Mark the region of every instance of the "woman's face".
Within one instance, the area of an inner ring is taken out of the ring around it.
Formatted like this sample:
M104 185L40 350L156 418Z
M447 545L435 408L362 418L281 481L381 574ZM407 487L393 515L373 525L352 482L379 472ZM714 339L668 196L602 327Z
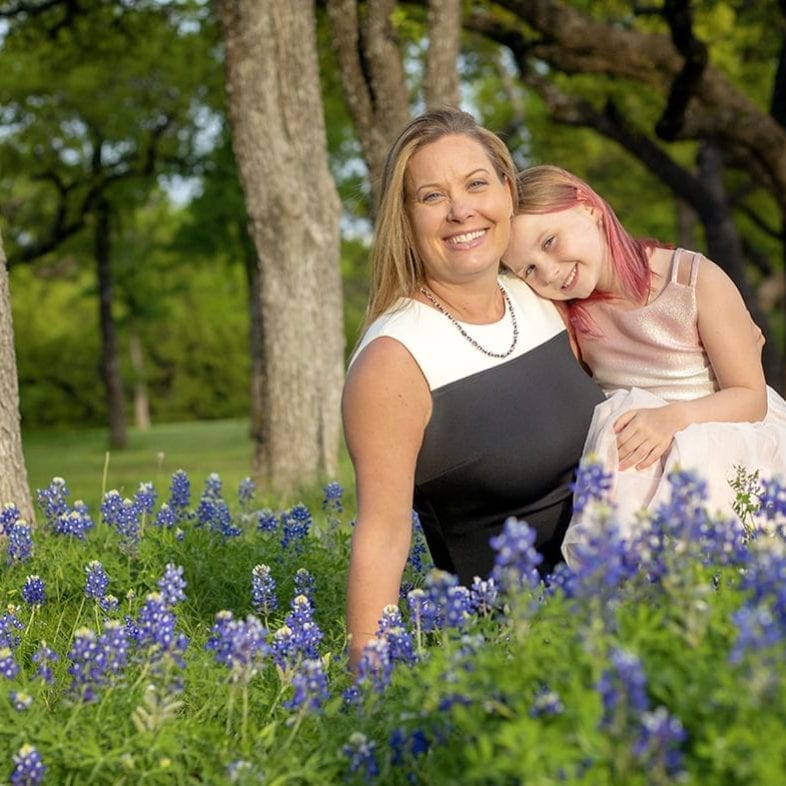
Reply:
M605 242L594 210L583 203L571 208L551 213L517 215L513 218L510 244L504 254L505 264L519 275L541 296L553 300L566 300L587 298L596 289L611 292L613 284L607 259Z
M412 226L417 250L423 262L427 279L447 283L460 283L491 272L495 274L510 237L510 221L513 203L508 182L500 180L484 147L475 140L463 135L449 135L423 147L410 158L406 171L405 188L407 209Z

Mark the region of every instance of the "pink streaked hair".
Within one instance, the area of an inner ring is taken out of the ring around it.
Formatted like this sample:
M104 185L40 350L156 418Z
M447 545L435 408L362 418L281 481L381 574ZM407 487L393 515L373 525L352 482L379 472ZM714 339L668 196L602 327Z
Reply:
M551 165L537 165L519 172L517 176L518 194L517 214L538 214L556 212L569 209L579 204L585 204L596 210L599 215L607 249L615 272L624 291L635 301L645 300L650 288L652 275L648 260L650 249L657 247L669 247L657 240L633 237L624 228L608 203L602 198L584 181L564 169ZM591 320L581 304L582 300L571 300L566 303L572 325L581 332L591 332ZM586 300L603 299L609 296L594 291Z

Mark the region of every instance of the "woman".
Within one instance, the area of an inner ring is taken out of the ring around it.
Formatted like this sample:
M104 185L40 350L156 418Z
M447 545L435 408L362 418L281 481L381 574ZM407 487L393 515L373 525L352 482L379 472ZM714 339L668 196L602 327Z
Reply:
M375 630L384 605L398 602L400 581L410 545L412 508L418 512L435 565L456 574L464 584L489 573L494 563L489 541L512 515L535 527L544 574L560 559L560 546L571 512L570 486L594 407L604 397L573 357L565 327L554 305L537 297L522 280L500 273L500 262L510 237L511 219L517 200L513 163L503 142L460 110L441 110L420 115L405 128L389 152L383 176L375 240L371 253L372 279L366 330L351 362L344 391L343 412L346 440L356 473L358 511L349 570L348 623L351 662L355 664Z

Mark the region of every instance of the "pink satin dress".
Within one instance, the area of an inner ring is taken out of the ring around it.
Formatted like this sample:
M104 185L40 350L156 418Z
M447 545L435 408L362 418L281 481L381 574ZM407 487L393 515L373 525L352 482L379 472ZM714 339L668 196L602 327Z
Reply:
M732 505L736 496L729 483L739 466L750 472L759 469L761 478L786 477L786 401L768 387L768 413L762 422L718 422L694 424L676 434L669 452L648 469L618 471L619 460L612 423L624 412L634 408L659 407L672 401L696 399L719 390L714 372L699 339L695 285L700 269L701 254L693 254L689 284L682 284L676 279L682 252L679 248L673 254L670 279L655 299L644 306L626 311L607 301L594 301L586 304L593 323L593 335L581 334L577 336L584 360L608 398L597 407L586 439L582 461L594 456L612 476L610 499L616 509L614 517L628 538L635 530L638 514L643 510L652 510L671 496L667 475L674 469L695 470L707 484L709 512L735 516ZM575 544L583 541L597 524L591 513L575 514L563 542L563 553L569 564L575 564Z

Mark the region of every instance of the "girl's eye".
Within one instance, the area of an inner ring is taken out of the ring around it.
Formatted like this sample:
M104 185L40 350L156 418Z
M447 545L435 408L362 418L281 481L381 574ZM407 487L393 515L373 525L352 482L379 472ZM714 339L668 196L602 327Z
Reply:
M535 271L535 265L530 264L530 265L525 266L522 271L522 274L524 278L526 278Z
M554 236L550 236L544 241L543 245L543 249L546 250L552 247L555 241L555 237Z

